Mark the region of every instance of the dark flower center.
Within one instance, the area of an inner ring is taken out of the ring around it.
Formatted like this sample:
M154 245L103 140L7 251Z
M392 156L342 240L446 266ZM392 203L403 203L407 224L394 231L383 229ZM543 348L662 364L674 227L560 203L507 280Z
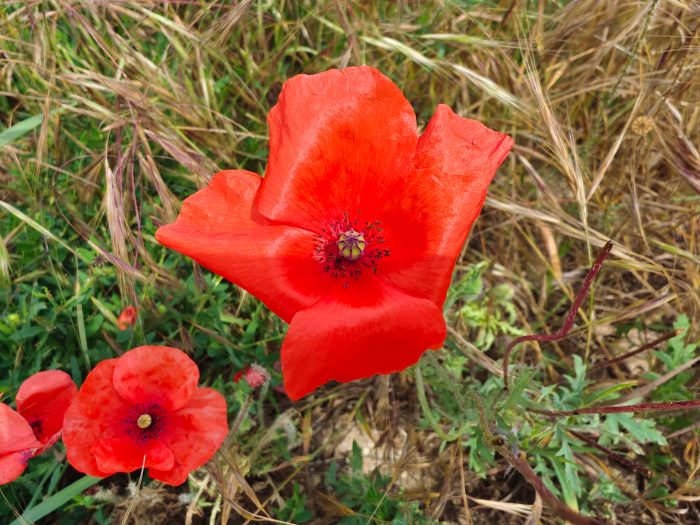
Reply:
M159 405L151 403L152 404L141 404L131 407L124 418L123 423L127 434L139 440L147 440L159 437L165 427L166 413Z
M36 438L40 440L41 440L43 431L43 426L41 421L39 420L35 420L30 423L30 425L33 431Z
M342 219L331 222L317 238L314 254L314 258L322 264L325 271L330 273L333 277L345 279L345 287L349 286L350 279L358 280L364 268L376 273L378 268L377 262L384 257L390 255L390 251L384 247L385 241L379 221L361 223L359 218L351 220L346 212Z

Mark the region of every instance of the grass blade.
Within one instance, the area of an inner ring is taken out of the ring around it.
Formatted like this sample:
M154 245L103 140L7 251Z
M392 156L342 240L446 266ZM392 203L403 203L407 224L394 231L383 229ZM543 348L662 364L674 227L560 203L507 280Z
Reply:
M85 476L43 501L38 505L27 510L19 517L9 525L25 525L34 523L59 508L79 494L103 479L91 476Z
M38 114L28 118L0 132L0 148L23 136L32 130L41 125L44 115L43 114Z

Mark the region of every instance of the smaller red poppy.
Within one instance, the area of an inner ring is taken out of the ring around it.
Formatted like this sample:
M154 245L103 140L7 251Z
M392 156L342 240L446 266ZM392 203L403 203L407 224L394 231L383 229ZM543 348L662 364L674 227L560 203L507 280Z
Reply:
M40 372L31 376L20 386L16 398L17 411L4 404L0 404L0 484L9 483L21 475L31 458L43 452L55 443L60 437L64 415L76 394L77 390L69 375L61 371L52 370Z
M135 324L137 317L138 313L138 309L133 306L128 306L123 309L118 318L117 322L119 330L125 330L129 327Z
M198 388L199 372L196 364L182 351L174 348L155 346L142 346L129 351L119 358L102 361L89 374L65 417L63 437L69 463L79 471L93 476L104 477L117 472L129 472L147 467L151 477L172 485L179 485L185 481L189 473L208 462L221 445L228 432L226 401L220 393L208 388Z

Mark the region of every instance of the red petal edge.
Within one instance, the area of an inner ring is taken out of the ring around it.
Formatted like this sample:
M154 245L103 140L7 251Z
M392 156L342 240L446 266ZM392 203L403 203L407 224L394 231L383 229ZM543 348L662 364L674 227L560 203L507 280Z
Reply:
M156 238L160 243L190 257L211 271L242 287L260 299L274 312L288 323L298 310L308 308L323 296L331 284L328 276L312 258L316 241L313 233L299 229L276 225L263 225L252 219L252 203L262 179L256 174L240 170L229 170L217 173L208 186L186 199L176 222L157 229Z
M299 399L330 380L350 381L375 375L396 372L416 363L426 349L440 347L445 339L446 328L442 313L433 302L405 294L373 276L368 276L359 283L351 282L348 288L340 287L313 307L298 313L292 321L282 347L281 359L285 388L291 400Z
M456 262L472 225L480 213L485 200L488 187L498 168L510 151L513 141L507 135L491 130L479 122L457 116L447 105L439 105L418 143L409 180L401 195L395 197L395 205L387 209L386 214L382 217L388 245L391 249L391 255L381 261L380 275L408 294L429 299L439 306L443 305Z
M174 468L167 470L161 470L154 468L149 469L149 476L172 485L178 485L186 481L188 474L203 465L212 458L223 442L228 432L227 413L226 401L220 393L212 389L206 388L197 388L195 392L185 407L169 416L169 424L172 430L161 437L161 441L172 451L175 459Z

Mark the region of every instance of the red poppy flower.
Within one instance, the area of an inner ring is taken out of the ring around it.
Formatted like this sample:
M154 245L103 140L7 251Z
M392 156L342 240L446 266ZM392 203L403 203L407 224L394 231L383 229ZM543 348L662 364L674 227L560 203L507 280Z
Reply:
M102 361L89 374L64 419L63 438L70 464L79 471L102 478L117 472L129 472L145 467L152 478L174 485L183 484L190 472L206 463L220 447L228 431L225 398L210 388L197 388L199 373L197 366L184 352L174 348L150 346L132 349L119 358Z
M137 317L138 313L138 309L133 306L128 306L123 309L118 318L117 322L119 330L125 330L129 327L135 324Z
M290 325L280 353L286 390L296 400L329 380L345 381L401 370L415 363L426 349L442 347L446 326L441 311L456 260L472 224L480 212L491 178L512 147L512 139L475 121L459 117L441 104L419 138L414 111L395 84L371 67L353 67L309 76L301 74L285 82L278 103L269 113L270 154L265 177L241 170L219 172L207 187L186 199L176 221L157 230L158 241L191 257L205 267L250 291Z
M76 394L77 390L69 375L60 371L53 370L40 372L31 376L20 386L16 398L17 412L4 404L0 404L0 484L11 482L19 476L27 466L28 460L44 451L55 443L60 438L64 415Z

